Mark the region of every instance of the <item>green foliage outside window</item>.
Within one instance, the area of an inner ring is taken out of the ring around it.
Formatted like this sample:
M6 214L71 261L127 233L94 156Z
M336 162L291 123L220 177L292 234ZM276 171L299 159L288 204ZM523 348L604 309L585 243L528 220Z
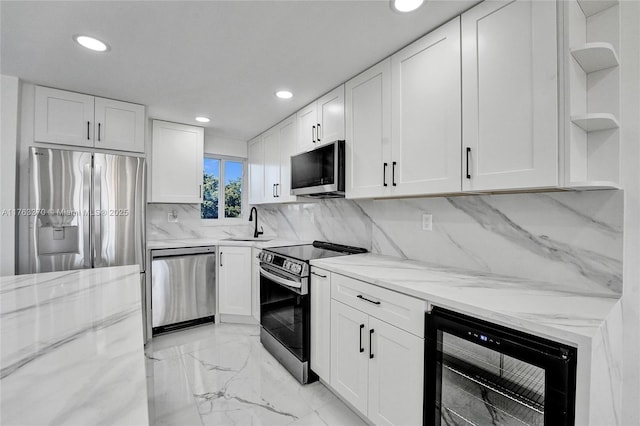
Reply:
M201 205L201 218L206 219L218 219L221 202L224 206L224 218L240 218L242 214L242 170L243 166L242 162L230 161L205 157L204 162L203 187L203 201ZM220 174L222 168L224 172L226 184L221 186ZM224 199L220 201L219 196L222 190L224 193Z

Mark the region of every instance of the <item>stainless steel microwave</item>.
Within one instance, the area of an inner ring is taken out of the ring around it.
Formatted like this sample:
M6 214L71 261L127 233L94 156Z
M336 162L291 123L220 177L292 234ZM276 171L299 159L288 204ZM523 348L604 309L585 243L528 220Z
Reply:
M339 140L322 145L311 150L291 157L291 194L295 195L318 198L335 198L344 197L345 185L345 141Z

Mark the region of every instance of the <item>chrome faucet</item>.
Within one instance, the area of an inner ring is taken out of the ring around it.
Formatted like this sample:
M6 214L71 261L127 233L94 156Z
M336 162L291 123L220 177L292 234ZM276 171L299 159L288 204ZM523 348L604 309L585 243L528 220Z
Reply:
M255 219L254 238L258 238L260 234L261 235L264 234L263 228L262 226L260 227L261 231L258 231L258 212L256 208L257 207L252 207L250 213L249 222L253 221L253 214L255 210Z

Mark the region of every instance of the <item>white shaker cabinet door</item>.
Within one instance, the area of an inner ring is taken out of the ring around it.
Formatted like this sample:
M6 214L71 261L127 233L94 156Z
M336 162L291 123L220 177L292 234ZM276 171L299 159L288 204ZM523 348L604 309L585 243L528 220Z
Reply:
M264 145L263 138L259 136L248 143L248 167L249 189L249 204L259 204L264 202L265 196L265 188Z
M263 183L264 187L264 201L268 203L272 203L277 201L277 189L280 184L280 152L279 131L278 127L273 127L262 135L262 139L264 146L264 174L265 178Z
M277 198L277 202L288 202L296 200L296 196L291 195L291 163L290 158L297 152L296 133L296 117L293 115L286 119L278 125L280 148L280 178L279 185L276 189Z
M252 286L251 263L251 247L242 247L220 246L218 256L218 279L219 313L224 314L252 316Z
M369 357L369 390L368 417L373 424L390 426L421 425L423 416L423 382L424 360L424 340L398 328L369 316L369 330L371 346Z
M298 142L298 152L306 151L314 148L317 144L317 115L316 102L313 103L298 111L296 115L297 120Z
M331 300L331 386L346 400L362 413L367 413L368 393L368 325L369 315L336 301Z
M556 1L485 1L462 15L462 62L463 148L462 156L463 170L463 190L494 190L549 187L558 185L558 122Z
M151 202L180 203L202 203L204 128L155 120L153 124L152 156L151 167L152 173Z
M312 267L310 281L310 321L311 325L310 336L310 368L322 379L329 383L331 379L330 375L331 341L331 273L324 270Z
M98 148L137 152L144 152L145 144L144 136L145 118L145 106L103 98L95 98L95 118L94 133L95 147Z
M461 188L461 80L460 57L460 17L452 21L437 29L398 52L391 57L392 89L392 127L393 131L391 177L393 196L459 192Z
M391 152L390 142L391 132L391 68L390 59L388 58L350 80L345 85L346 153L346 198L362 198L382 196L387 195L391 186L391 166L390 162Z
M318 144L322 144L339 140L344 140L345 128L344 99L344 84L335 89L318 99L317 104L318 125L317 126L317 140Z
M35 91L35 120L34 137L35 141L77 146L94 147L94 97L82 94L44 87L36 86Z

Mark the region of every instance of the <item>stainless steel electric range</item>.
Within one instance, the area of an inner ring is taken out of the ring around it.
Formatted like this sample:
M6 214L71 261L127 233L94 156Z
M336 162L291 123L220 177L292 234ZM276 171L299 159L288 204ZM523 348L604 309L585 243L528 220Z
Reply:
M347 255L367 252L367 249L317 241L312 244L266 248L259 253L260 267L260 303L261 343L298 381L304 384L315 380L309 369L310 339L310 299L309 288L310 270L309 261L314 259Z

